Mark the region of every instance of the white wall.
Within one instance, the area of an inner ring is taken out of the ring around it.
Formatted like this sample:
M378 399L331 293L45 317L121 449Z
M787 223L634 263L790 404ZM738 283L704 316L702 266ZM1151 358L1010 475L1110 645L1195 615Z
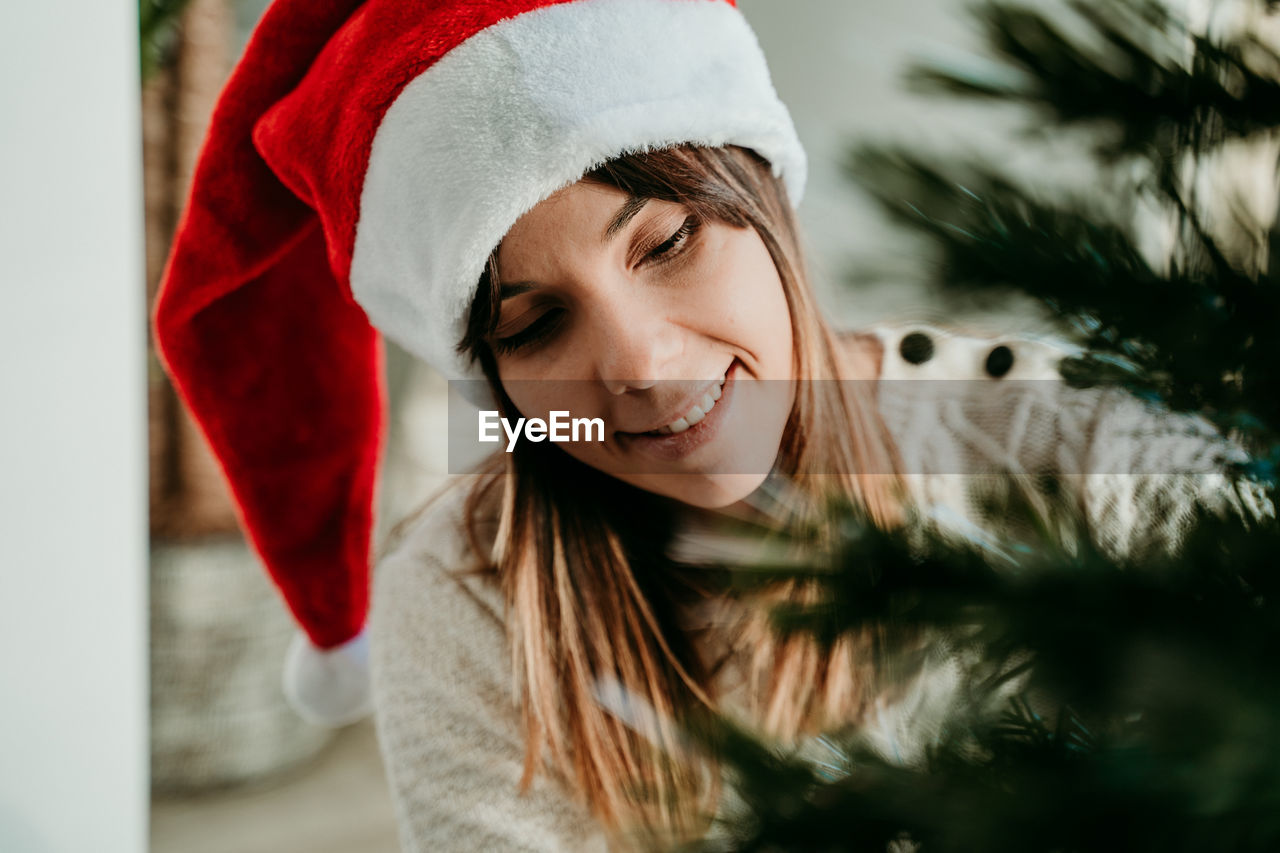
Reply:
M146 849L147 772L145 398L145 303L142 267L136 1L72 0L66 3L10 3L0 33L0 415L0 759L0 850L16 853L137 853Z

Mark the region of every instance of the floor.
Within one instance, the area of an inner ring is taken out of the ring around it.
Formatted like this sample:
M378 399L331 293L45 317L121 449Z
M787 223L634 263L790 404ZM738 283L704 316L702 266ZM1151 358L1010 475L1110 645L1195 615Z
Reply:
M342 729L311 763L284 776L250 788L225 791L192 798L159 798L152 800L150 853L398 853L398 844L393 810L371 720Z

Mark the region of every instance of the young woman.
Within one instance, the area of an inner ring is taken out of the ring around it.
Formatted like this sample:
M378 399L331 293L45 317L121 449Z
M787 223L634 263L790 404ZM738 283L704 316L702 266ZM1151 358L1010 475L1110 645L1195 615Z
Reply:
M1044 383L1063 350L1031 339L990 340L927 327L888 327L841 335L823 318L807 279L793 212L804 186L805 158L750 30L732 4L715 0L586 0L503 3L279 0L263 20L219 107L156 310L156 338L166 364L223 462L250 536L305 631L287 663L286 690L309 717L339 724L367 712L369 653L379 733L407 850L594 850L644 831L665 839L698 837L721 801L718 770L680 740L678 721L702 709L727 712L804 749L823 731L857 725L888 755L910 762L928 740L964 671L945 653L906 681L877 670L874 635L846 637L829 649L771 634L760 604L735 600L695 558L721 516L793 532L836 497L887 529L933 524L968 535L996 521L978 516L980 491L1012 484L1067 529L1079 519L1110 549L1173 540L1196 500L1229 502L1221 476L1167 481L1157 492L1168 507L1158 523L1134 523L1142 504L1125 475L1152 461L1202 460L1216 437L1153 436L1136 401ZM364 628L372 489L383 426L378 331L453 377L482 381L499 414L511 421L563 411L606 425L600 442L519 441L408 520L377 568L369 632ZM811 589L786 583L768 591L768 601L808 599ZM913 378L968 379L957 397Z

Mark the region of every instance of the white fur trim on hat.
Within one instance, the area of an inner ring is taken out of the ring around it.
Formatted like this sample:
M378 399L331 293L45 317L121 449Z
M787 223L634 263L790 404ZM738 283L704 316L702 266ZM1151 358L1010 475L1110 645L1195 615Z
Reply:
M520 216L594 167L621 154L685 143L744 146L766 158L786 183L793 205L800 201L806 174L805 156L785 106L778 99L757 39L740 12L727 3L707 0L580 0L535 10L501 22L476 34L407 85L385 114L374 139L364 183L350 274L353 295L380 331L451 378L478 378L480 374L453 351L464 332L465 316L488 256Z

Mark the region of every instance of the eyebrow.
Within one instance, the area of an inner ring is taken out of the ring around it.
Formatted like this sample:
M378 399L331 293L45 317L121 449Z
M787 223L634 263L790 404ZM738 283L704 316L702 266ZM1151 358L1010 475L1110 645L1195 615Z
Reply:
M611 220L604 233L603 242L607 242L613 238L635 218L647 204L649 199L631 195L623 204ZM500 302L520 295L537 289L541 286L533 282L526 281L499 285Z
M538 285L532 282L516 282L518 283L501 284L499 289L500 301L504 301L510 298L529 292L538 288Z
M631 221L648 203L649 199L633 195L629 197L612 219L605 231L604 238L605 243L611 239Z

